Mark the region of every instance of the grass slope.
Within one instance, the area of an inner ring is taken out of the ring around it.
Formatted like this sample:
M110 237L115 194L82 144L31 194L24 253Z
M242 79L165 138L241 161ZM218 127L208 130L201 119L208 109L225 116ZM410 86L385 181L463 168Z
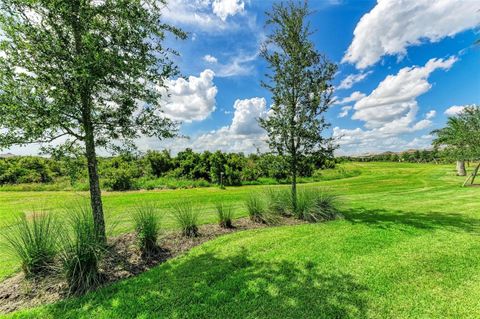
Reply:
M451 167L421 164L367 163L347 165L363 170L359 177L320 183L345 196L345 219L329 223L264 229L239 233L223 237L193 249L189 254L166 263L138 277L123 281L80 298L21 312L13 316L21 318L148 318L153 317L176 318L443 318L480 318L480 236L480 204L476 199L480 193L480 188L459 188L460 178L455 177ZM111 193L106 196L106 206L111 210L110 218L118 218L122 221L118 231L129 229L128 207L140 200L154 200L164 204L189 197L204 201L205 207L222 198L236 206L238 215L242 215L241 200L252 189L246 187L225 190L208 189L165 192ZM55 209L75 197L71 193L57 194L49 193L48 208ZM202 216L202 222L214 221L214 211L208 208ZM7 209L2 197L0 212L8 218ZM18 199L17 209L29 204Z

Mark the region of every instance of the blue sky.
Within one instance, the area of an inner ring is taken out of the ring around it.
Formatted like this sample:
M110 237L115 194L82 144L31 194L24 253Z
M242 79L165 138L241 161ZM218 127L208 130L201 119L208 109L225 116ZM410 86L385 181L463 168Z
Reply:
M340 146L337 154L362 154L370 152L397 151L412 148L428 148L431 142L430 132L445 123L447 117L469 104L480 104L480 47L472 44L479 38L480 12L480 0L409 0L405 1L333 0L310 0L309 5L314 12L310 18L312 28L318 31L311 37L318 49L339 66L339 71L334 80L336 101L326 115L332 127L328 133L336 137ZM184 41L168 39L167 44L181 53L177 61L184 79L170 79L171 98L165 104L166 115L183 122L181 132L191 138L162 141L146 138L138 140L140 150L170 148L174 153L188 146L198 150L216 150L252 152L259 148L266 151L265 134L257 125L256 119L267 114L271 101L269 93L259 85L266 70L264 61L258 55L259 47L269 30L264 27L266 10L271 8L273 1L247 0L171 0L164 12L164 19L188 32L190 37Z

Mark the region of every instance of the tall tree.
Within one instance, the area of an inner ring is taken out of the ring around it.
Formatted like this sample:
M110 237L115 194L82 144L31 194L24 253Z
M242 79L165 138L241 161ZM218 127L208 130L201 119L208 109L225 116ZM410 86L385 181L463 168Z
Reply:
M91 203L96 229L99 236L105 240L105 227L97 167L96 148L116 145L120 142L130 145L140 134L162 138L174 136L177 124L162 116L161 103L166 79L179 73L171 58L178 53L162 45L168 33L183 40L186 36L180 29L161 23L161 12L166 0L1 0L0 5L0 129L0 148L7 148L13 145L27 145L33 143L49 143L62 137L71 145L78 144L83 145L88 164Z
M433 142L435 146L442 146L446 147L445 152L448 156L457 161L457 175L466 176L465 163L466 160L476 160L480 159L480 106L472 105L467 107L457 115L449 117L446 126L441 129L433 131L436 136ZM471 178L473 182L478 171L480 165L475 168L475 169Z
M272 93L273 104L268 117L259 120L259 124L267 131L269 145L272 150L285 157L290 163L292 201L293 211L297 209L297 190L296 186L299 160L303 155L315 153L320 154L332 153L332 138L323 137L322 134L329 125L324 118L324 114L331 104L332 100L333 87L330 83L338 67L328 61L325 56L317 51L314 44L310 39L312 32L307 19L310 13L307 2L299 3L291 1L286 3L274 4L271 12L267 12L267 26L273 27L271 33L262 47L261 54L268 64L270 71L262 85Z

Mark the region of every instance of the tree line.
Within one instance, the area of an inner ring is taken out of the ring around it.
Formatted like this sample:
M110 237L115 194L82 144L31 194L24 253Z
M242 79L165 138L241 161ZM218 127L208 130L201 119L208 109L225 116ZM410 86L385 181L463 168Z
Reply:
M283 157L270 153L244 155L243 153L227 153L219 151L213 152L206 151L199 153L187 148L173 157L168 150L158 151L148 151L144 154L126 153L116 156L98 158L98 170L101 188L107 190L122 191L143 188L154 188L147 182L160 178L196 181L204 181L206 185L229 186L247 184L254 184L262 178L272 179L279 183L289 182L288 163ZM74 157L68 156L49 157L27 156L17 156L19 157L0 158L0 185L10 185L26 183L43 184L67 182L71 187L80 186L87 182L88 160L83 156ZM300 177L310 177L318 170L335 167L335 159L310 155L300 158L298 166L298 173Z

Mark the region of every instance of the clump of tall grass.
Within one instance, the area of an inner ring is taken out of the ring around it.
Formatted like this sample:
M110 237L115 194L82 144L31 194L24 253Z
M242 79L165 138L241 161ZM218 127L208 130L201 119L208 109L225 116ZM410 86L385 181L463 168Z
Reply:
M144 204L136 207L133 217L139 247L143 254L147 255L155 252L158 247L157 244L157 240L159 233L159 226L160 222L156 207L150 204Z
M195 210L192 203L188 201L182 202L176 204L172 209L172 215L177 224L181 229L184 236L190 237L194 237L198 236L198 217L199 215L197 210Z
M289 217L294 215L292 205L292 197L290 189L285 188L277 189L271 188L267 190L266 195L267 207L270 212L275 214L284 216Z
M233 228L232 220L233 218L233 212L231 208L232 207L227 207L222 204L224 203L218 203L216 206L217 215L219 223L220 226L224 228Z
M297 208L295 213L298 218L310 222L315 222L331 220L335 219L341 216L338 206L338 196L325 190L317 189L304 189L298 193L297 202Z
M58 224L50 213L33 213L28 219L25 214L20 215L17 219L15 224L3 230L2 234L12 253L20 260L22 269L26 277L36 276L50 270L58 250L58 239L59 229Z
M278 224L280 216L277 211L270 209L266 203L264 196L251 193L247 198L245 202L245 206L247 210L251 220L255 222L267 224Z
M104 244L95 231L95 227L92 213L90 208L86 206L78 206L78 208L70 209L66 212L70 218L69 220L70 232L64 233L63 244L60 255L63 270L69 289L70 294L82 294L101 284L101 275L99 269L99 265L105 248Z

